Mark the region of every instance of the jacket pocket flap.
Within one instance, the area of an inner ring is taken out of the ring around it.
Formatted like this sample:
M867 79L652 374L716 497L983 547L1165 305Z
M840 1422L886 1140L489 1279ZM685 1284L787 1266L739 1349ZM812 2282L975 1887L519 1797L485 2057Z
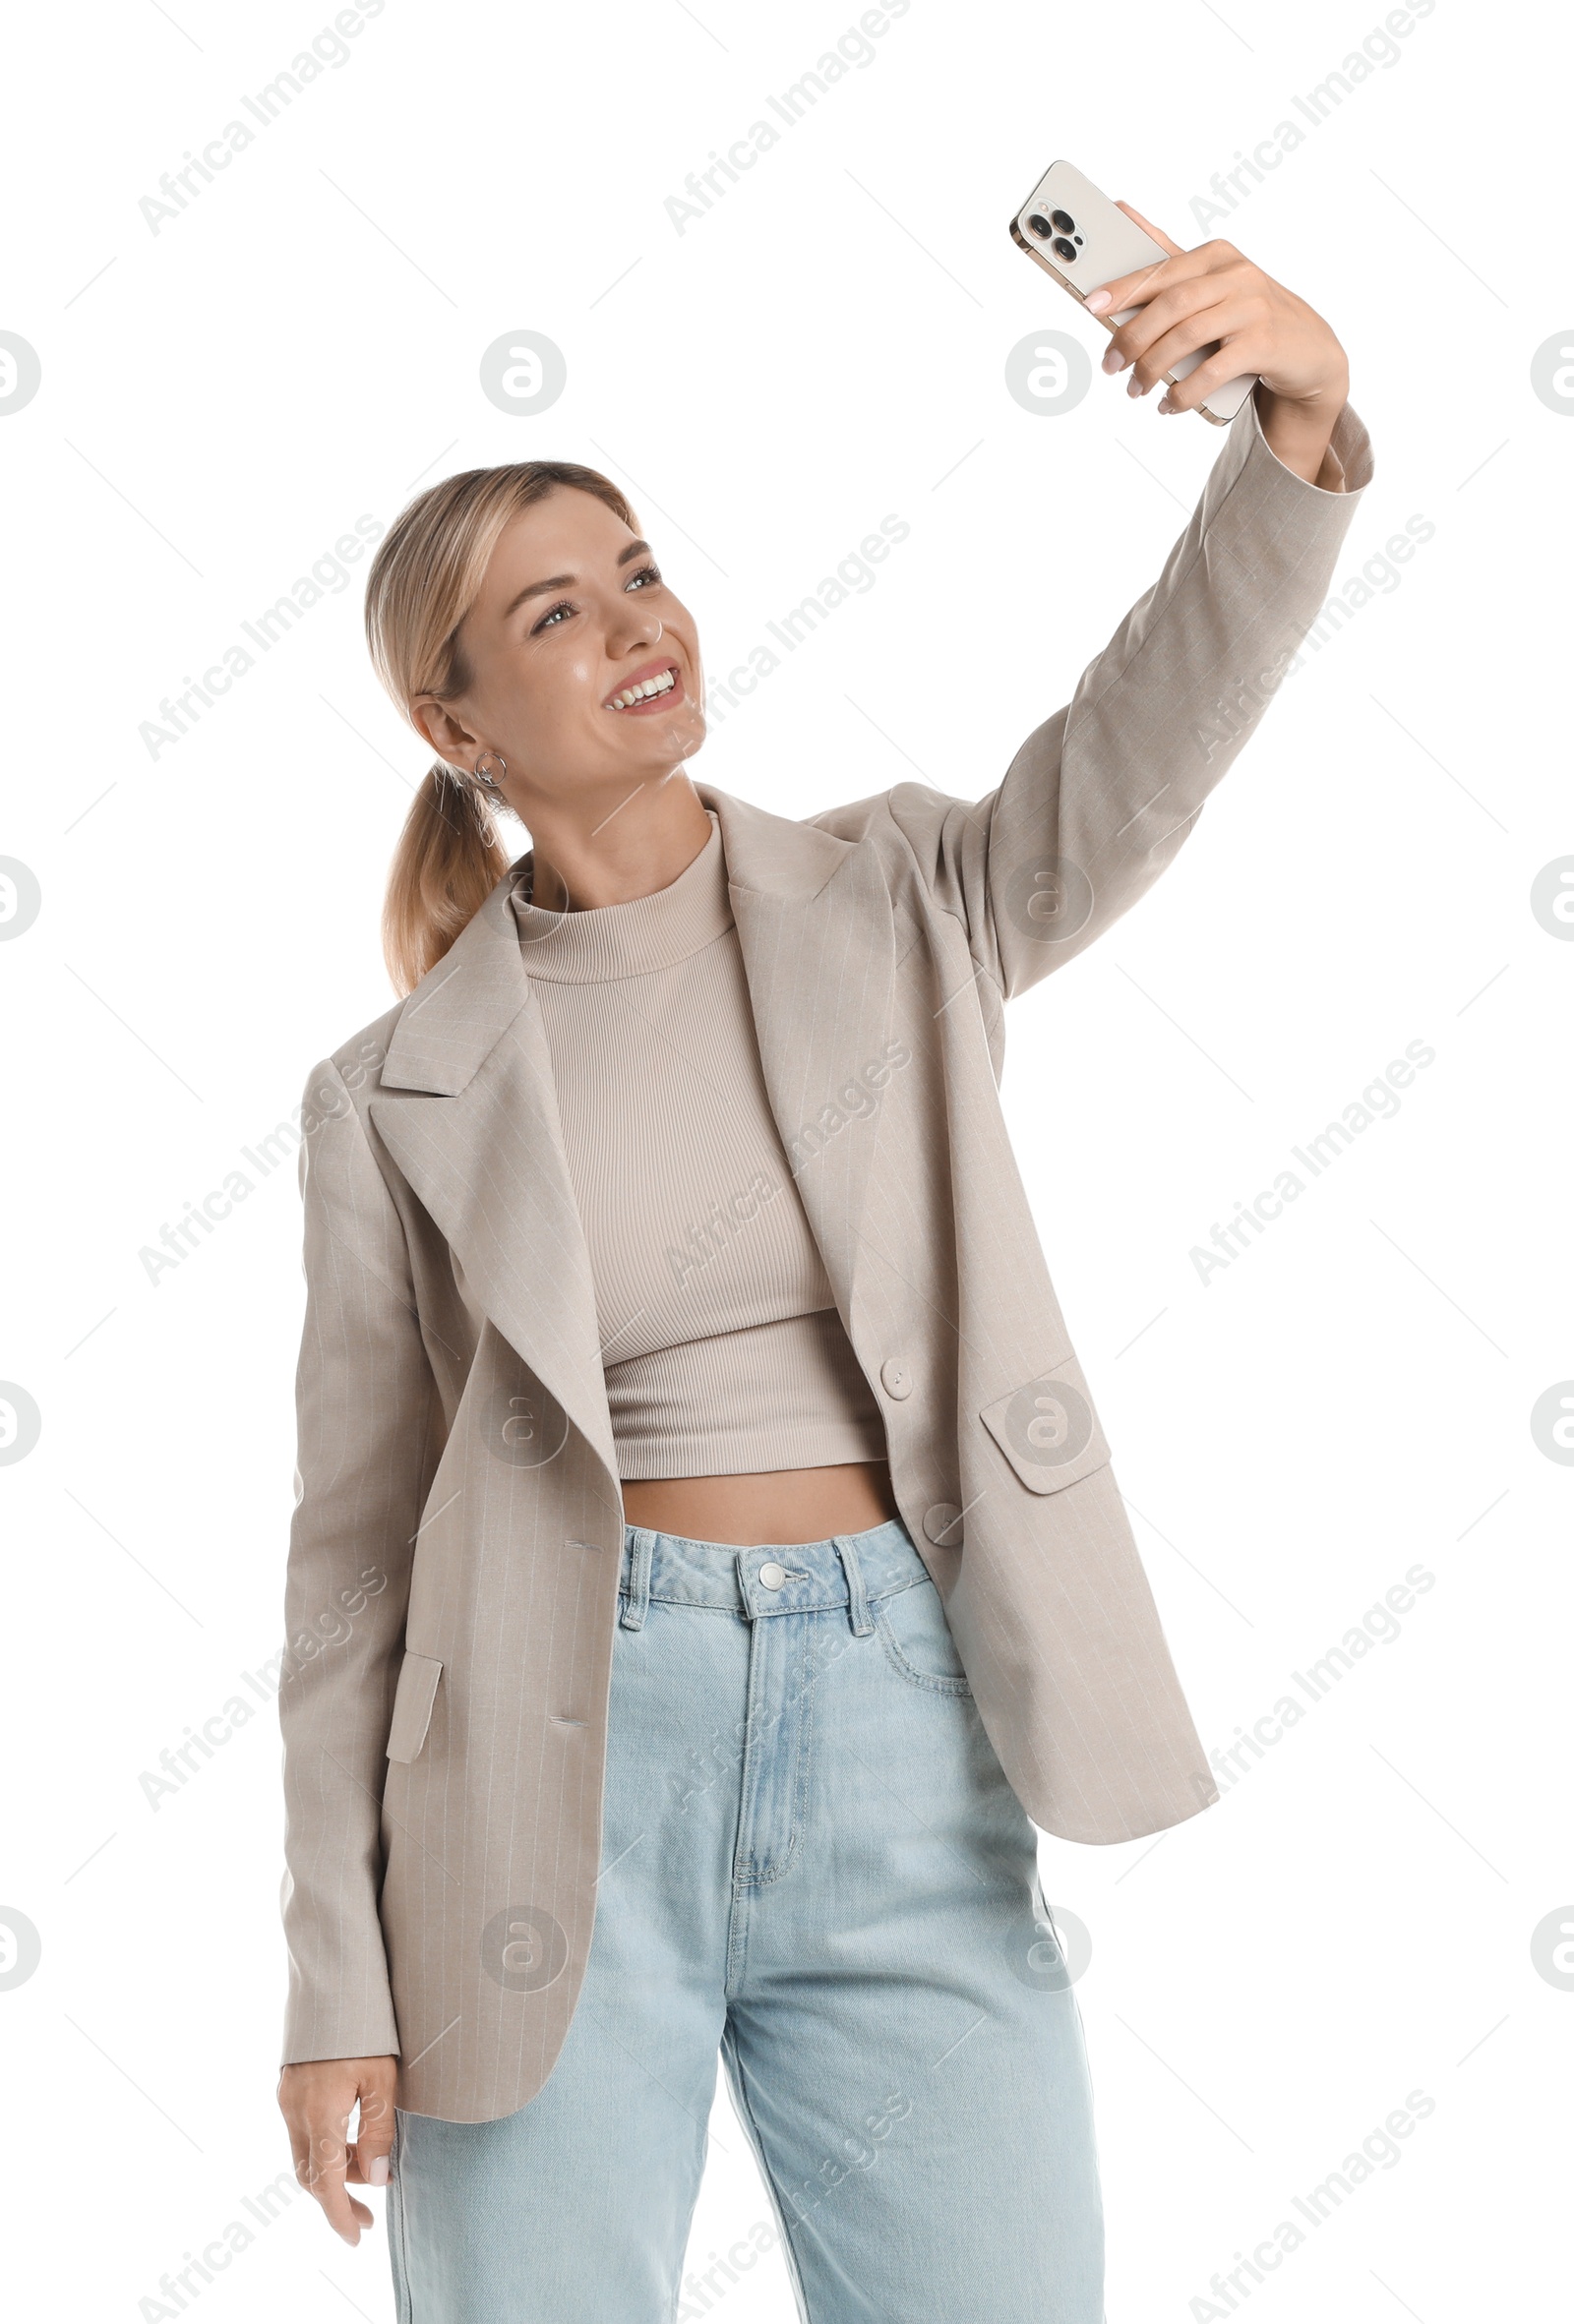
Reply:
M1022 1482L1035 1493L1048 1494L1068 1486L1108 1463L1112 1457L1078 1360L1070 1356L982 1409L980 1416Z
M442 1667L442 1660L407 1649L400 1669L387 1748L388 1759L409 1764L417 1758L426 1736Z

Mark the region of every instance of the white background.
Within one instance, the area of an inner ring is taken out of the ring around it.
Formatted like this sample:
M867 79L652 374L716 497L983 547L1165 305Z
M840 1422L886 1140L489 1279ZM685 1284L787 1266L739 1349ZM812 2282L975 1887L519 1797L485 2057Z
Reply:
M156 235L137 205L332 21L332 8L125 0L14 20L5 177L12 259L0 323L38 350L42 388L1 424L10 761L0 846L42 883L36 925L1 950L12 1123L0 1373L37 1400L41 1441L0 1476L6 1529L8 1845L0 1900L42 1933L37 1973L2 1993L11 2314L155 2316L158 2280L240 2219L256 2239L188 2304L214 2319L390 2317L383 2227L349 2252L297 2192L266 2230L242 2206L289 2166L272 2095L282 1994L278 1744L270 1703L155 1810L139 1780L276 1649L292 1468L292 1376L302 1298L295 1170L282 1165L182 1265L151 1282L138 1254L292 1109L311 1063L390 1003L376 922L395 831L427 757L375 685L359 635L361 568L156 760L138 730L346 530L452 469L543 454L588 460L622 482L723 671L890 511L912 527L878 576L713 735L697 772L791 816L911 778L977 798L1155 576L1224 437L1102 378L1062 416L1029 414L1004 391L1006 353L1037 327L1104 338L1009 243L1005 219L1057 153L1191 244L1221 231L1329 317L1378 463L1339 564L1341 584L1416 514L1435 535L1293 680L1160 887L1091 952L1014 1006L1004 1092L1026 1181L1198 1725L1227 1747L1418 1563L1435 1579L1408 1616L1200 1818L1129 1848L1044 1843L1047 1891L1093 1935L1079 1992L1093 2061L1111 2242L1110 2324L1179 2319L1415 2090L1435 2110L1243 2307L1264 2318L1386 2324L1548 2313L1574 1996L1536 1971L1531 1932L1573 1899L1565 1754L1569 1471L1532 1442L1531 1405L1574 1370L1566 1217L1568 996L1574 954L1531 914L1534 875L1574 847L1557 660L1574 420L1531 392L1534 352L1569 325L1558 108L1570 62L1551 15L1443 3L1220 225L1196 225L1190 204L1383 21L1380 7L1140 1L1081 12L919 0L797 128L680 236L662 205L856 22L857 9L607 0L591 12L392 0L333 69ZM1262 1238L1204 1285L1189 1253L1415 1040L1435 1061ZM690 2253L701 2268L769 2209L724 2097ZM568 391L541 417L508 417L479 391L481 351L526 327L565 350ZM692 2310L761 2324L794 2314L778 2254Z

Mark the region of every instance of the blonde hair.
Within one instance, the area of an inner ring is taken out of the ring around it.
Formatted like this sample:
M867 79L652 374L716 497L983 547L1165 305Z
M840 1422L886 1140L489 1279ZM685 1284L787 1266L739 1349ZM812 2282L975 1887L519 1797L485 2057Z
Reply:
M422 693L447 701L464 692L472 682L456 633L479 594L491 555L506 525L519 511L563 488L590 492L635 531L635 514L621 490L601 473L575 463L540 460L458 473L426 490L402 511L378 549L368 575L364 620L371 658L384 686L412 727L411 704ZM385 958L396 991L405 995L445 954L507 869L511 859L497 836L487 794L470 771L440 759L429 769L403 824L391 868L381 926Z

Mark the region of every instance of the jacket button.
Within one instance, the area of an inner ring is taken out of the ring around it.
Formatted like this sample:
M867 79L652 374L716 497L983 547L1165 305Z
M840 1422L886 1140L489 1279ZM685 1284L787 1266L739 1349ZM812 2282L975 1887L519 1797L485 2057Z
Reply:
M881 1384L887 1394L895 1400L901 1400L910 1395L913 1384L911 1372L905 1364L898 1359L890 1358L882 1364L880 1375Z
M963 1536L960 1509L954 1504L940 1503L932 1506L925 1512L923 1525L926 1536L938 1546L960 1547Z

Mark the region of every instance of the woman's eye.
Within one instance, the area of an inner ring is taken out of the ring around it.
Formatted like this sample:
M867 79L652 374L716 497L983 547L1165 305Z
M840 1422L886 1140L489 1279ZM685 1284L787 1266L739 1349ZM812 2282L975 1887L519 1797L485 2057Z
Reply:
M530 634L537 635L550 626L561 626L562 619L573 614L575 609L571 601L563 600L554 605L533 626ZM653 563L638 569L631 578L627 586L627 590L661 583L661 572Z

